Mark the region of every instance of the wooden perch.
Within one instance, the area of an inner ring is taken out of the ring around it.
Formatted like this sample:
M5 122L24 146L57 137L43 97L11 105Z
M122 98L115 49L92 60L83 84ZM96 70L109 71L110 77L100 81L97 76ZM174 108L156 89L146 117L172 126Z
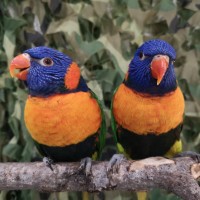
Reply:
M155 157L137 161L123 161L119 168L118 172L114 171L107 174L106 170L108 162L94 162L92 166L91 175L87 178L82 172L76 173L80 163L60 163L53 165L54 171L52 171L41 162L27 163L0 163L0 190L16 190L33 189L45 192L62 191L88 191L93 192L105 190L122 190L126 191L147 190L154 188L161 188L174 193L183 199L188 200L195 200L200 199L200 188L196 180L200 175L200 165L190 158L178 158L171 160L160 157Z

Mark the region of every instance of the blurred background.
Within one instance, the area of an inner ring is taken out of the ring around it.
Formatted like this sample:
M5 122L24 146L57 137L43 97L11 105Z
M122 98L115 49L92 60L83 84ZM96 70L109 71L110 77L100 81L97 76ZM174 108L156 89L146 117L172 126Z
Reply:
M154 38L160 38L166 40L176 49L177 57L175 64L177 77L184 94L186 105L184 127L182 135L184 146L184 150L192 150L200 152L200 31L200 1L194 0L87 0L83 1L75 0L27 0L23 1L17 0L1 0L0 3L0 162L4 162L15 161L20 162L37 160L39 156L27 131L23 119L23 112L25 100L27 96L27 92L23 84L18 81L11 78L8 72L8 66L12 58L16 55L31 47L46 45L57 49L69 55L78 63L81 68L82 74L87 81L88 85L98 96L103 103L108 127L107 142L107 146L104 151L103 159L109 159L115 151L111 135L110 120L110 111L111 97L114 90L121 82L137 47L147 40ZM70 199L81 199L81 193L68 192L49 194L41 194L35 191L0 191L0 200L2 200L53 199L59 200ZM135 199L134 195L128 192L117 192L112 191L101 194L102 199L127 200ZM150 192L149 200L172 200L179 199L174 195L157 189Z

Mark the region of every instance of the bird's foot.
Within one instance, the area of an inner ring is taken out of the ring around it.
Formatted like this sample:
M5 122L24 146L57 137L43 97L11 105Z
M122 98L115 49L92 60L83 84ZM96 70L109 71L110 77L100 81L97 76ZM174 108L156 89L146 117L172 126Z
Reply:
M47 157L43 157L43 161L47 167L51 169L53 172L53 169L52 165L56 164L54 162L51 158Z
M128 159L122 154L114 154L110 160L107 167L107 172L113 171L114 172L118 172L120 164L124 161Z
M200 154L192 151L185 151L180 153L175 155L174 157L189 157L193 159L195 161L199 163L200 163Z
M89 157L88 157L81 159L80 164L78 171L81 172L79 171L84 171L85 175L88 177L90 174L91 176L92 161L93 160Z

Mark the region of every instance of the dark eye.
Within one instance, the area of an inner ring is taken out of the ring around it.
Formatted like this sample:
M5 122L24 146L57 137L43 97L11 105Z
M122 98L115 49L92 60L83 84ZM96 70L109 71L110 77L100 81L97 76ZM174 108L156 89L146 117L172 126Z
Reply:
M140 60L144 60L145 58L145 56L143 52L140 52L139 55Z
M44 66L52 66L53 64L53 60L50 58L45 58L41 59L41 60L40 64Z

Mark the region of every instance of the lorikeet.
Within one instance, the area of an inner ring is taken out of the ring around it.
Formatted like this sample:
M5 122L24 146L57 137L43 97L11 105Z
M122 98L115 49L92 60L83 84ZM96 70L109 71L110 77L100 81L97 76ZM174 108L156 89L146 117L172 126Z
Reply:
M176 56L174 48L169 44L162 40L157 39L147 41L137 49L134 57L131 62L125 78L122 84L117 89L113 97L112 107L113 123L113 128L115 139L124 149L131 159L141 159L153 156L165 156L163 155L173 156L181 151L180 133L182 128L184 109L184 100L183 95L177 83L174 68L174 63Z
M119 152L124 152L129 158L136 159L141 159L154 156L164 156L171 157L180 152L182 148L180 138L180 134L182 129L184 110L184 100L183 95L177 83L174 68L174 62L176 57L176 53L173 47L165 41L158 39L154 39L146 42L138 48L129 66L128 71L122 84L117 89L114 94L112 102L112 126L115 140L118 146ZM118 161L122 158L114 156L110 162L110 167L117 161Z
M24 81L28 88L29 95L25 106L24 117L26 126L30 134L37 145L39 151L45 156L57 162L69 161L78 161L83 159L83 164L89 160L84 158L93 156L96 152L99 157L103 147L105 138L105 122L101 106L96 96L87 86L81 75L79 66L68 56L54 49L42 46L29 49L22 54L15 57L10 64L10 72L12 76Z

